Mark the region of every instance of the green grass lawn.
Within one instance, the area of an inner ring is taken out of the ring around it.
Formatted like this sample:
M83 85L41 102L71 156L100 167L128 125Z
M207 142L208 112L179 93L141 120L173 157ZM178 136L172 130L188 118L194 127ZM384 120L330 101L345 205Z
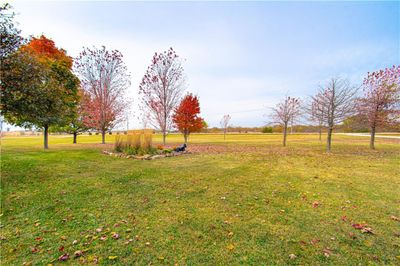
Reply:
M319 143L317 135L289 135L287 148L281 147L281 135L228 135L225 142L222 135L200 134L191 136L194 154L148 161L117 158L101 154L102 149L112 149L111 145L99 145L100 136L79 136L77 145L70 144L73 137L50 136L50 151L42 151L42 137L6 137L2 139L1 168L1 265L20 265L24 263L33 265L95 263L106 264L229 265L245 264L260 265L306 264L355 265L380 264L400 265L400 221L395 221L400 215L400 140L377 139L377 151L368 150L368 137L334 136L332 154L325 154L324 141ZM373 229L373 233L363 233L351 225L362 223ZM170 135L167 140L171 143L180 143L183 138L178 135ZM62 263L57 259L66 252L70 257ZM75 251L82 251L84 255L74 258ZM107 136L107 142L113 142L113 136ZM155 136L155 142L160 142L160 136Z

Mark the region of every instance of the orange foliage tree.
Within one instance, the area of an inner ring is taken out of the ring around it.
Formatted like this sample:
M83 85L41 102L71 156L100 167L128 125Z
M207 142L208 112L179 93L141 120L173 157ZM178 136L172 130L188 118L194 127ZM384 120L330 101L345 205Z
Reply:
M6 71L2 71L1 84L1 95L2 101L1 105L2 113L8 122L19 126L28 127L32 126L43 128L44 134L44 148L48 149L48 132L50 126L63 126L67 124L70 119L76 115L76 107L79 99L78 92L79 79L72 73L72 58L67 55L65 50L57 48L53 41L42 35L40 38L32 38L29 42L14 53L10 54L4 62L4 67Z
M187 94L182 100L179 106L175 110L173 117L173 121L178 130L183 133L185 142L186 144L190 133L195 132L199 132L203 127L203 119L197 115L200 114L200 110L199 101L198 97L191 94Z
M38 56L38 59L40 62L48 64L56 62L61 64L69 69L73 68L72 67L73 61L72 57L68 56L65 50L60 48L57 48L53 40L46 38L43 34L38 38L33 37L28 44L22 47L22 51L23 50L30 52Z

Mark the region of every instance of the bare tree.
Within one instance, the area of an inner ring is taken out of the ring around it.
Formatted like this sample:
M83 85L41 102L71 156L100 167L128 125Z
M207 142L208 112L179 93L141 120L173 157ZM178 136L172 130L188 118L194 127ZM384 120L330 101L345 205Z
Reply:
M182 66L180 58L171 47L169 50L162 53L156 53L153 57L151 65L148 68L139 87L139 92L142 96L142 105L143 111L149 114L149 122L155 127L160 129L163 134L163 143L165 146L167 132L173 126L172 117L174 110L180 102L185 83L184 70Z
M355 113L355 98L359 88L351 87L347 79L336 78L332 78L328 83L325 88L321 87L316 95L312 97L313 103L317 106L319 114L323 118L323 122L327 127L327 152L331 151L332 134L334 129L336 125L341 123L347 118Z
M309 120L311 121L312 125L316 125L318 127L319 139L321 142L322 138L322 129L324 128L325 114L326 111L320 101L315 99L319 99L321 97L320 92L313 97L310 97L310 101L308 101L304 107L304 112Z
M399 118L400 110L400 66L394 66L391 68L370 73L369 72L364 81L364 94L363 98L359 99L359 103L358 107L359 111L359 117L363 118L363 120L367 122L370 129L371 136L370 141L370 148L375 150L375 135L377 127L388 125Z
M226 139L226 135L227 129L229 125L230 119L231 121L231 116L228 114L223 116L220 122L221 128L223 129L224 135L224 140Z
M271 116L273 120L273 124L274 123L280 124L283 128L283 146L286 146L287 132L288 127L289 123L293 123L295 120L300 114L300 100L297 98L295 98L287 96L284 101L277 104L275 108L272 108L272 112Z
M87 110L88 114L85 118L85 123L91 127L101 131L102 135L102 143L105 144L105 136L106 132L112 129L116 125L124 120L124 112L127 108L125 91L130 85L130 76L122 59L122 54L116 50L108 51L104 46L100 49L96 48L91 49L86 47L75 61L75 68L80 78L82 87L88 94L91 100L90 106Z

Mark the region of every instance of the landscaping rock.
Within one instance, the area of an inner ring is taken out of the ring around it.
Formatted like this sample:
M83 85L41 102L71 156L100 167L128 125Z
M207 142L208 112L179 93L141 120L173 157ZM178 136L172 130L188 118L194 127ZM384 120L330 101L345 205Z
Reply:
M167 157L164 155L154 155L150 158L151 160L155 159Z
M120 158L132 159L141 160L150 160L162 158L169 157L179 156L185 154L189 154L191 153L187 151L181 152L174 152L162 154L158 154L152 155L148 154L140 156L138 155L129 155L122 153L115 153L108 151L104 151L106 150L102 151L103 154Z

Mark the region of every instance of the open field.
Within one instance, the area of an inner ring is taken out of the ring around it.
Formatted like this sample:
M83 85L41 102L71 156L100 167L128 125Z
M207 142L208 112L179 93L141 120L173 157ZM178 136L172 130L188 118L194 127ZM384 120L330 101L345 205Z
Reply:
M100 145L100 136L78 136L78 144L73 145L71 136L50 136L50 151L42 151L42 137L7 137L2 139L1 168L1 261L3 265L21 265L25 262L35 265L93 263L108 264L227 265L246 264L261 265L303 264L357 265L378 264L399 265L400 259L400 211L400 139L377 139L375 152L368 148L369 139L365 137L334 135L332 154L325 154L325 141L319 142L317 135L288 135L288 148L281 147L281 135L228 135L225 142L222 135L198 134L190 138L192 154L150 161L140 161L110 157L100 153L104 149L111 149L112 145ZM181 135L171 135L166 140L174 145L181 143L183 139ZM352 224L367 224L373 234L354 228ZM58 258L67 252L70 259L59 263ZM74 251L84 251L82 256L74 259ZM160 143L161 137L156 136L155 141ZM107 136L109 143L115 136Z

